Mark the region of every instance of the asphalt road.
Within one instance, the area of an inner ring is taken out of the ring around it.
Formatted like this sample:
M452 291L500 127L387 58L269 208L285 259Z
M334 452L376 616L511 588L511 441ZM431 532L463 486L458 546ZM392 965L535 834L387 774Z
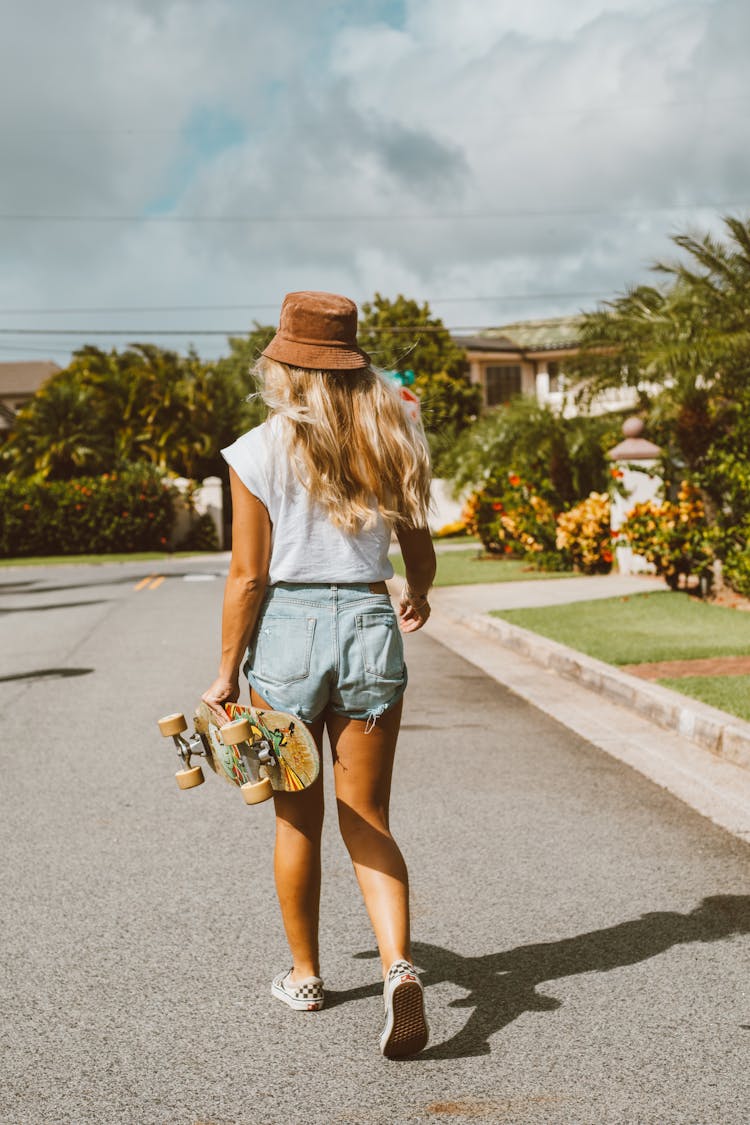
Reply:
M215 673L221 584L219 563L170 563L162 583L139 583L156 571L144 564L0 570L1 815L0 1120L4 1125L304 1125L489 1122L577 1124L744 1125L750 1119L748 954L750 850L665 792L529 706L423 633L406 638L411 677L394 787L393 824L411 870L416 958L424 973L433 1043L420 1058L398 1063L383 1060L377 1050L382 1001L372 938L333 816L326 823L321 945L329 1006L317 1014L292 1013L269 996L270 977L288 964L272 885L272 808L244 808L238 794L212 777L199 790L180 794L172 778L176 760L154 724L164 712L189 710Z

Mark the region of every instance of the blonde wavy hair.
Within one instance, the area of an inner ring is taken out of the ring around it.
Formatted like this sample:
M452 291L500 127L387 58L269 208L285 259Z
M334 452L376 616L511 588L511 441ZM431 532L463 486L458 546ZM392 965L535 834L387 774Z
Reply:
M285 443L295 475L327 513L332 523L347 533L373 527L378 514L393 524L410 527L427 526L431 475L429 453L421 423L413 423L406 415L396 384L370 367L351 371L301 369L261 356L254 370L260 393L272 416L282 419Z

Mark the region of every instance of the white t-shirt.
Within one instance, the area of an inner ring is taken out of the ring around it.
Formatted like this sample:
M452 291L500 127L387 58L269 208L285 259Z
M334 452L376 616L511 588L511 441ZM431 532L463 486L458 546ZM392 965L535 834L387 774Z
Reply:
M280 429L281 420L274 417L247 432L231 445L220 452L245 485L267 508L272 526L272 538L269 583L285 582L306 583L370 583L390 578L395 573L388 557L392 527L379 515L373 528L351 534L333 526L321 505L312 502L306 489L293 472Z

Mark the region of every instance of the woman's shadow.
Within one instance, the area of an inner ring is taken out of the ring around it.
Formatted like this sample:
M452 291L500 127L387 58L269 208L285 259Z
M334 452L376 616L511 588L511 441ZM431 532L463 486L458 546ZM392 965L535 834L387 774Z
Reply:
M723 895L707 897L689 913L653 912L614 926L549 943L520 946L515 949L471 958L431 944L416 942L413 947L414 962L422 969L422 983L427 987L447 980L469 994L451 1002L450 1006L473 1009L464 1027L451 1038L424 1051L419 1059L449 1059L489 1054L489 1038L527 1011L555 1011L562 1003L537 991L537 986L543 982L590 972L602 972L650 959L678 944L694 942L710 942L750 932L750 896ZM372 995L380 987L369 986L338 994L335 1002ZM371 952L356 955L367 958L376 956Z

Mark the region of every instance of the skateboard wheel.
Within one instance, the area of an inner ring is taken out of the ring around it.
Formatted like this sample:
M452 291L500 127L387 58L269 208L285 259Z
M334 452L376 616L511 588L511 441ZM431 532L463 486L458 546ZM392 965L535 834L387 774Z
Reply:
M204 780L204 775L201 766L199 765L191 768L178 771L175 775L179 788L185 790L203 784Z
M240 787L245 803L250 805L264 802L273 796L273 788L270 779L266 778L256 783L248 782Z
M252 732L250 722L246 719L241 719L227 724L220 728L220 736L225 745L230 746L246 741L252 741Z
M162 735L167 737L179 734L187 730L188 725L182 713L175 713L162 718L158 720L158 725Z

